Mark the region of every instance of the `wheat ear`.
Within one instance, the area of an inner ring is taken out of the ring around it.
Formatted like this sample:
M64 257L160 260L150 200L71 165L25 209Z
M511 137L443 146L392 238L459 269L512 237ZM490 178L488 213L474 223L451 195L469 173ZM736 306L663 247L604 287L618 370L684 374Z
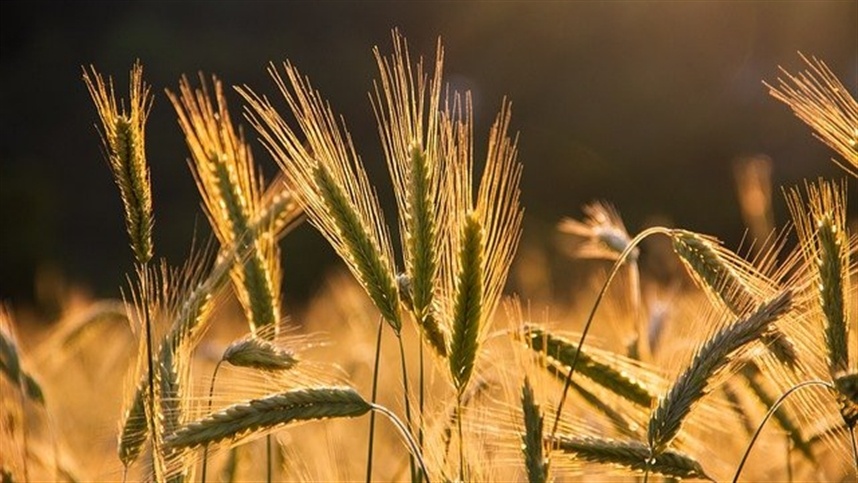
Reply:
M397 203L406 274L409 282L411 309L429 344L442 357L446 356L446 337L432 311L440 255L442 202L442 158L440 154L440 106L441 78L443 67L443 50L439 43L433 76L428 82L421 59L413 68L406 41L398 31L393 31L393 56L384 58L376 47L374 51L380 75L380 85L375 83L373 105Z
M291 369L299 362L294 353L271 342L258 337L250 336L230 344L225 351L222 358L234 366L245 367L269 371L278 371Z
M648 408L651 404L655 397L642 381L636 380L623 369L612 364L612 361L594 356L582 350L577 350L575 344L568 340L535 326L526 326L523 331L532 350L544 354L564 368L568 368L577 355L577 371L604 388L633 403Z
M818 185L806 184L808 201L807 206L797 188L790 191L787 200L796 225L801 247L807 264L814 273L819 304L823 317L823 332L827 353L829 373L832 379L849 371L849 326L846 294L850 293L848 270L850 266L848 247L848 235L845 229L846 184L837 184L819 180Z
M636 441L622 441L589 437L571 437L558 435L554 446L564 453L571 454L583 460L597 463L614 465L640 472L652 472L674 478L699 478L714 481L705 472L701 464L688 455L672 450L667 450L654 457L646 444Z
M246 88L238 89L248 103L247 117L261 136L263 143L277 162L312 224L318 228L359 281L388 323L399 333L401 329L401 315L395 277L396 273L389 234L377 198L347 133L340 129L329 106L291 64L285 64L286 80L272 64L269 71L298 122L303 139L284 121L267 99L256 95Z
M142 81L142 64L136 63L132 68L130 76L130 87L129 110L119 106L114 95L113 82L109 77L107 84L93 66L88 73L84 68L83 79L96 106L102 125L102 139L107 159L120 193L124 208L126 226L136 260L140 263L147 263L153 255L152 233L153 221L150 176L145 154L145 125L152 103L149 86Z
M215 105L203 79L201 89L193 90L187 78L183 78L180 84L180 95L168 94L178 115L179 121L192 155L190 165L203 199L207 215L216 235L223 246L232 246L241 240L251 246L245 260L237 260L231 275L237 296L245 310L253 333L268 327L275 327L271 334L275 337L280 317L279 291L280 273L279 252L270 231L264 230L252 239L244 239L254 218L260 213L261 197L259 186L263 183L254 166L250 148L233 126L221 83L213 78Z
M208 444L214 444L229 440L236 440L295 422L325 419L362 416L371 410L372 406L361 398L353 389L345 387L325 387L297 389L233 405L183 426L171 435L166 442L167 447L177 450L188 449Z
M523 454L529 483L545 483L548 479L548 460L544 454L544 443L543 428L544 418L534 396L533 389L526 376L522 387L521 402L523 414L524 430L521 436Z
M781 67L781 71L787 79L778 78L778 88L765 83L772 96L788 105L796 116L815 131L814 135L844 158L846 163L835 159L834 161L854 177L858 177L858 120L858 103L855 99L824 62L814 57L809 59L802 55L804 61L810 69L793 76Z
M654 453L659 454L664 451L677 434L695 403L705 395L712 379L725 369L741 350L770 330L773 323L790 309L792 300L792 293L787 289L771 300L762 304L751 314L723 328L707 341L697 350L691 363L677 379L665 397L660 400L650 419L648 431L648 442Z
M483 237L482 228L477 217L471 213L462 229L462 242L459 258L460 271L458 275L449 354L449 366L454 383L460 394L470 379L477 353L481 314L483 307L482 250Z

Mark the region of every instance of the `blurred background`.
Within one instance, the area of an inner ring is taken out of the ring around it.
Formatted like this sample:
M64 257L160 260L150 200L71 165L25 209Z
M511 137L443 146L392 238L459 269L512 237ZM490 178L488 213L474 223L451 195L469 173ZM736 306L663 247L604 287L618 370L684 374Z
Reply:
M372 46L389 52L391 28L399 27L409 40L412 54L433 58L438 36L446 48L446 79L453 88L474 92L477 152L484 153L488 129L505 95L513 101L513 131L520 132L525 230L518 263L541 265L557 275L537 283L574 276L556 249L555 225L562 216L581 217L581 205L597 198L615 203L632 233L657 220L718 236L735 249L744 233L732 167L739 158L764 154L773 160L774 207L778 226L787 220L779 188L821 176L844 177L829 159L833 156L785 106L770 97L762 81L776 82L779 65L794 73L805 68L797 51L823 59L855 96L858 84L858 1L776 2L250 2L0 2L0 282L0 299L16 307L36 307L48 315L70 286L96 297L116 297L132 267L118 194L100 149L96 113L81 79L81 67L90 65L115 78L119 95L126 96L129 67L139 58L156 97L147 128L147 150L154 192L156 254L177 264L184 260L194 239L206 240L210 234L186 160L188 153L164 89L175 89L181 75L216 74L228 84L247 84L259 93L277 94L265 71L268 62L289 59L301 69L344 117L393 222L392 197L368 95L376 74ZM331 250L309 226L303 226L283 241L286 303L296 306L317 290L331 267L339 266ZM271 179L276 166L255 141L255 156ZM237 94L230 92L231 109L237 118L242 108ZM852 180L852 211L858 195ZM557 287L544 286L549 298Z

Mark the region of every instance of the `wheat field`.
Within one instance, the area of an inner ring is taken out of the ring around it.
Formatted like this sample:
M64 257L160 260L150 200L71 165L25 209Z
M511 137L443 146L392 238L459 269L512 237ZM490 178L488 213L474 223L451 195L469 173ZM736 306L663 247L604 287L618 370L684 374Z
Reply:
M93 65L81 69L105 156L121 199L134 271L120 281L122 299L80 300L61 322L23 349L11 308L0 310L0 473L3 481L651 481L856 481L858 466L858 240L847 192L858 176L858 102L821 59L803 56L805 71L774 73L764 86L826 145L845 178L808 180L802 186L771 187L766 159L751 160L737 169L738 195L750 241L742 247L728 248L715 237L672 226L654 226L629 234L617 207L602 201L582 207L583 216L558 220L556 229L570 258L590 261L572 300L544 308L506 289L509 277L544 280L537 263L513 270L525 214L519 182L529 160L519 159L512 104L504 99L488 133L475 131L473 94L453 91L444 75L445 52L440 40L433 56L410 51L405 36L394 30L390 45L373 50L378 73L369 98L388 172L387 179L370 178L343 119L297 64L270 63L268 70L279 97L260 95L253 85L226 86L215 76L183 77L162 96L147 83L141 63L131 66L127 95ZM187 160L214 238L193 244L184 263L176 267L161 259L153 240L159 211L146 154L145 129L154 98L171 104L187 146ZM320 233L343 262L300 312L284 308L282 240L304 222ZM644 251L653 251L675 274L667 284L637 262ZM266 155L279 165L277 176L266 180L254 157ZM772 204L786 206L793 221L786 227L773 226ZM395 211L384 213L377 192L383 187L395 193ZM226 105L232 89L243 104Z

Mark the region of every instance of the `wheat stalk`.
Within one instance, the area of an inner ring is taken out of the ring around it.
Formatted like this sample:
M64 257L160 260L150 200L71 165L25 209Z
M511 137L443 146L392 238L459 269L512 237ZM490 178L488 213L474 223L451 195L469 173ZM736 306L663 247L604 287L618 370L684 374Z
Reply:
M660 400L650 419L648 433L649 446L656 455L664 451L675 437L692 408L706 393L712 379L725 369L742 349L770 330L773 323L791 308L792 294L788 289L769 301L762 304L751 314L721 329L698 349L689 366L676 380L666 396Z
M739 316L745 311L760 301L758 296L754 294L761 291L753 286L751 280L759 282L764 278L753 267L722 247L717 240L684 230L672 230L671 234L672 244L675 252L693 275L694 280L709 293L714 294L734 315ZM799 363L798 354L794 344L783 332L777 329L763 335L762 341L768 349L781 363L793 369L797 368Z
M449 354L449 366L454 383L460 394L470 379L477 353L481 317L483 308L482 248L483 238L482 227L479 220L471 213L462 229L462 243L459 258L460 271L457 278L455 305L453 315Z

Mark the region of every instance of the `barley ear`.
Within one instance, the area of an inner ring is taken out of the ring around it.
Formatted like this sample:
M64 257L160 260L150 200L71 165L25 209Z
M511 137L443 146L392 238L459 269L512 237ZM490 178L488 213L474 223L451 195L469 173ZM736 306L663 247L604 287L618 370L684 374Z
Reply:
M299 362L293 353L269 341L254 336L250 336L234 342L225 350L222 359L235 366L251 368L268 371L279 371L291 369Z
M401 317L398 294L395 279L382 259L381 254L373 243L366 228L327 168L319 162L314 169L314 180L322 197L326 202L327 211L335 226L357 271L358 277L385 319L398 334L401 329Z
M105 153L123 202L126 225L131 244L137 263L147 263L153 255L152 232L153 220L150 176L145 154L145 124L152 102L149 86L142 81L142 64L136 63L132 68L130 76L130 89L129 108L127 112L123 102L119 107L114 95L112 78L108 80L106 85L102 76L92 66L89 72L84 68L83 79L96 106L102 125L101 132Z
M556 439L556 446L559 451L569 454L586 461L617 466L641 472L648 472L657 473L670 478L699 478L714 481L705 472L701 464L686 454L671 450L667 450L654 457L649 447L639 441L622 441L590 437L572 437L560 435Z
M353 389L345 387L324 387L296 389L232 405L198 420L184 425L171 435L166 442L167 447L174 450L183 450L210 444L261 436L266 432L278 427L302 421L362 416L371 410L372 406L360 397Z
M749 344L759 339L762 335L771 330L771 325L791 308L792 292L784 291L773 299L762 304L751 314L721 329L697 350L690 364L676 380L666 396L660 400L650 419L648 430L648 442L655 455L661 454L668 447L679 431L686 417L691 411L693 407L706 393L711 380L726 369L740 351Z
M809 268L814 271L818 299L824 321L823 333L827 350L829 371L832 378L849 370L848 335L849 327L846 294L848 290L849 278L848 269L849 265L848 240L845 224L846 189L844 184L839 185L819 180L818 185L806 184L808 202L806 206L798 189L791 190L787 199L796 226L804 256Z
M375 85L372 101L397 203L406 274L410 283L411 310L431 346L443 357L446 351L445 335L440 329L432 310L439 260L439 229L441 206L442 158L440 154L440 111L441 75L443 67L443 50L439 44L435 64L435 71L431 79L425 74L422 59L412 66L406 39L397 31L393 31L393 54L388 58L383 57L377 48L374 51L381 79Z
M203 80L201 88L194 90L187 79L183 78L180 84L180 96L167 92L175 109L192 155L190 165L202 197L208 218L221 245L227 247L239 244L248 247L247 259L237 259L231 274L236 294L246 312L253 334L267 327L276 327L280 317L279 290L280 270L279 253L270 227L253 234L249 233L252 221L262 209L260 187L262 180L256 171L249 146L245 143L243 137L233 126L221 83L213 78L216 107Z
M595 383L625 399L642 407L649 408L655 397L645 383L634 378L624 368L605 358L597 357L583 350L577 352L575 344L564 338L549 332L537 326L527 325L524 329L524 334L531 349L547 356L552 368L562 368L567 370L578 353L577 371Z
M751 265L741 260L734 254L725 249L714 239L684 230L671 230L671 239L674 250L699 286L718 299L736 316L740 316L747 310L756 304L758 297L754 288L746 279L754 277L760 278ZM762 336L762 341L777 360L793 370L799 366L799 360L797 351L791 340L777 328Z
M794 75L781 68L786 79L778 78L778 87L765 84L772 96L789 106L797 117L814 130L814 135L843 157L846 162L834 159L837 164L854 177L858 177L858 120L858 103L845 87L824 62L814 57L809 59L802 55L804 61L810 69Z
M483 308L482 245L482 227L475 213L469 213L462 228L461 244L458 256L459 260L452 325L452 332L449 353L449 364L454 383L460 393L466 386L472 374L478 348L481 314Z
M548 460L544 454L544 448L543 425L544 419L539 406L535 400L533 390L527 377L525 377L522 387L521 401L524 424L524 431L521 436L523 453L529 483L545 483L548 479Z

